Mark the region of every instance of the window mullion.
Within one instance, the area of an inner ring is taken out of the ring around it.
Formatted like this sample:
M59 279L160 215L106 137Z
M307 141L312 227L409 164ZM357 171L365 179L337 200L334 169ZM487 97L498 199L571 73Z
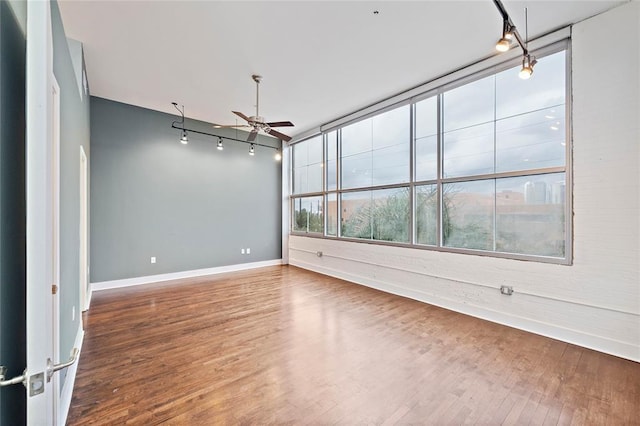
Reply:
M441 248L444 244L444 213L443 208L444 198L442 181L443 175L443 149L444 137L443 133L444 129L443 120L443 109L444 103L443 94L439 93L437 96L437 141L436 145L437 167L436 189L437 209L436 232L436 246Z

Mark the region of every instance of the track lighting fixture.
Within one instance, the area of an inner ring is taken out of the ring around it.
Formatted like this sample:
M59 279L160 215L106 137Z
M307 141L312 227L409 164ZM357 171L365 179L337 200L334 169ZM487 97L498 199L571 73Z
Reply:
M505 52L510 49L511 41L513 38L513 30L516 28L511 26L507 20L503 20L503 28L502 37L496 44L496 50L501 52Z
M502 38L496 43L496 50L503 52L509 50L512 38L515 38L523 52L522 67L519 76L522 79L526 79L530 78L533 72L533 68L537 61L528 51L528 11L525 7L525 37L524 41L512 22L501 0L494 0L494 3L502 16L503 20L503 27Z
M538 61L534 58L530 58L532 57L528 54L523 57L522 63L522 67L520 71L519 76L521 79L525 79L525 80L530 78L533 72L533 67L536 63Z
M204 135L217 138L216 146L217 150L224 150L223 140L231 141L248 144L250 145L249 151L249 155L254 156L256 146L260 146L266 148L273 149L277 152L274 157L276 161L280 161L282 158L280 147L261 143L258 141L255 142L206 132L190 128L186 128L184 125L185 120L184 111L184 105L181 109L176 102L172 102L172 105L180 112L180 120L173 121L171 127L180 131L180 143L184 144L188 144L188 132ZM215 125L214 128L218 128Z

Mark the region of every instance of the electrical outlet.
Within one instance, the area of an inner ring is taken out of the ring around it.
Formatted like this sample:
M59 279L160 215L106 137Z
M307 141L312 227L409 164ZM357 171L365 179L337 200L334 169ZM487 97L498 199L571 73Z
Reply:
M246 254L250 254L251 253L251 249L249 248L246 249Z
M156 257L154 256L153 255L150 259L150 263L155 264L156 262Z
M512 295L513 293L513 287L509 286L502 285L500 288L500 292L505 295Z
M245 254L245 250L243 247L241 250L241 254Z

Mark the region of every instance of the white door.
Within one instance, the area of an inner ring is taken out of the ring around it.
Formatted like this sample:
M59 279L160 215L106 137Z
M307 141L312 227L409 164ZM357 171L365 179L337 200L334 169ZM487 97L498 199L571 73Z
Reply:
M52 289L51 293L52 311L51 323L53 324L52 333L52 343L53 353L52 359L55 363L59 362L60 343L60 296L59 292L60 278L60 240L59 236L60 226L60 117L60 89L54 76L52 83L51 91L52 93L52 143L51 174L50 185L52 189L51 193L52 205L52 262L53 274ZM53 375L52 379L53 387L53 396L54 418L58 419L58 412L60 389L60 384L57 375Z
M51 292L53 281L53 216L51 175L53 122L52 111L53 98L51 88L53 83L52 56L52 40L49 2L27 2L27 85L26 108L27 230L27 343L27 424L46 425L54 423L54 408L52 384L46 380L47 360L53 358L53 334Z
M1 386L19 386L23 383L26 387L27 425L56 425L55 409L56 397L52 380L55 372L70 365L78 357L76 349L69 361L59 364L54 364L54 339L59 338L56 329L56 291L58 272L58 254L59 140L59 119L58 88L53 77L52 62L52 40L49 2L27 2L26 91L26 167L26 367L22 375L11 378L2 376Z
M55 415L57 398L56 390L51 380L55 371L64 365L54 365L54 339L58 338L56 327L57 314L55 307L57 302L58 268L58 205L59 119L58 88L53 76L52 59L53 55L50 10L50 2L32 2L27 4L26 117L26 199L27 219L26 223L27 245L26 255L27 313L26 329L27 345L26 389L27 395L27 424L48 425L57 423Z

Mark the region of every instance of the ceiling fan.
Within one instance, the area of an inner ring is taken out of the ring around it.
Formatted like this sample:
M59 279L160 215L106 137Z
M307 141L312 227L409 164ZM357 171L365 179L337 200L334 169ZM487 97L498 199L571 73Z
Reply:
M252 128L247 139L248 142L253 142L256 138L259 131L278 138L286 142L291 141L291 137L273 129L275 127L292 127L295 125L289 121L266 122L263 117L259 115L259 85L262 79L262 76L254 74L252 78L256 83L256 114L253 116L249 116L237 111L231 111L235 114L246 121L247 121L248 125L215 125L216 128L229 127L248 127Z

